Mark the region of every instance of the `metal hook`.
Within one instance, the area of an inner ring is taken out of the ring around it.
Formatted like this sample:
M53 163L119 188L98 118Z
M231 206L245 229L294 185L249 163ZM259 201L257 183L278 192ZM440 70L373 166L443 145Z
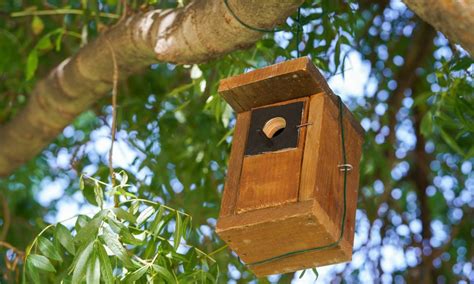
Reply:
M339 166L338 164L338 169L339 167L340 171L344 172L345 171L351 171L353 170L353 166L350 164L340 164Z

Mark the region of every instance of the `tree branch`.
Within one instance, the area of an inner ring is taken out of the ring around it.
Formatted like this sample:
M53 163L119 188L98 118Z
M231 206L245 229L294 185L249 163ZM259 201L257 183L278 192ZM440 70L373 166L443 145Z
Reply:
M474 3L472 0L462 1L438 0L403 0L404 3L418 15L422 19L447 36L448 39L460 44L472 55L474 55L474 35L472 27L474 27Z
M18 167L35 156L46 146L78 115L87 109L96 101L109 93L113 82L113 65L111 51L106 42L113 44L121 79L140 71L156 61L186 64L205 62L238 49L249 47L261 37L262 33L245 28L229 13L223 1L203 0L195 0L185 7L172 10L156 10L131 16L121 21L115 26L106 31L94 41L83 48L74 56L65 60L50 73L48 77L38 82L26 106L10 121L0 127L0 176L8 176ZM242 21L252 26L269 29L283 22L304 0L281 1L277 0L258 1L242 0L231 0L229 4Z

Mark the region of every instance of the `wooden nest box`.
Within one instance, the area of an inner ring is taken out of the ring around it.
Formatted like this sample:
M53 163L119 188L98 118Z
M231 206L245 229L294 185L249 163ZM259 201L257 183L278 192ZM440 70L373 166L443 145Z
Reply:
M352 257L352 252L359 177L359 165L363 140L363 130L350 112L331 91L325 80L308 58L303 57L222 80L219 89L221 95L237 113L237 117L226 182L216 232L257 276L291 272L302 269L349 261ZM341 122L343 127L346 162L344 164L341 130ZM344 174L348 178L344 195Z

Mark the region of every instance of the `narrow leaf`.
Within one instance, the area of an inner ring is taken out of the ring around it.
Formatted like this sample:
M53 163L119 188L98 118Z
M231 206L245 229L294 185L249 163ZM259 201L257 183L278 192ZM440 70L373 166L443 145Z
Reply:
M33 49L29 54L27 60L25 75L26 75L26 80L28 80L32 79L36 71L38 64L38 53L36 49Z
M83 227L87 225L90 221L92 219L87 216L83 215L79 215L77 219L75 224L75 228L77 232Z
M126 282L129 283L133 283L133 282L138 280L148 271L149 267L150 266L146 265L134 271L126 278Z
M40 283L40 278L39 273L37 269L30 260L26 264L26 268L27 274L32 281L32 283Z
M181 234L182 230L181 231L182 222L180 214L177 211L176 216L176 223L174 235L174 248L177 249L180 243L181 238Z
M144 210L142 211L138 217L136 222L137 224L137 226L139 226L143 223L155 212L155 208L151 207L148 207Z
M160 228L159 225L161 221L163 214L163 209L162 207L158 207L160 208L158 209L154 219L149 228L150 232L154 234L158 234Z
M92 258L87 268L86 279L86 283L89 284L100 284L101 271L100 270L100 263L99 259L96 255L95 253L94 253Z
M100 265L101 275L105 283L114 283L114 279L113 274L112 267L109 256L108 256L106 251L102 244L98 243L97 242L96 248L97 246L97 251L100 263Z
M62 261L62 259L57 249L50 240L49 240L42 236L41 235L38 239L38 247L41 252L47 257L54 260L61 261Z
M38 269L50 272L56 272L56 270L49 260L49 259L44 256L35 254L30 254L27 259L27 262L31 262L32 265Z
M103 239L107 246L114 254L118 258L123 262L124 266L129 267L134 267L134 266L126 250L120 242L117 235L107 227L105 227L104 230L104 235Z
M172 274L165 268L156 264L153 264L152 266L153 270L154 270L166 280L166 282L170 283L174 283L176 282Z
M58 239L60 243L67 251L73 255L75 255L75 250L74 241L73 237L68 229L63 225L59 223L56 226L56 232L55 230L56 239Z
M130 213L121 208L113 208L113 211L117 217L123 220L129 221L131 223L136 223L136 218Z
M81 282L85 275L86 274L87 264L92 251L93 251L93 246L94 242L90 242L86 247L79 255L76 263L75 263L73 275L72 280L72 284L78 283L82 283Z
M95 238L98 232L99 227L103 220L104 216L104 211L101 211L86 225L79 230L75 238L76 243L77 242L88 242L92 239Z

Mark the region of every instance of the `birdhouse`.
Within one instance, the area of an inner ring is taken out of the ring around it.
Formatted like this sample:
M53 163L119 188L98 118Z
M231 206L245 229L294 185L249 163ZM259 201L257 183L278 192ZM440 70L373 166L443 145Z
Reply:
M237 117L220 213L216 230L218 234L257 276L291 272L303 269L350 261L352 254L359 176L359 165L363 140L363 130L350 112L331 91L323 77L308 58L303 57L225 79L220 82L219 93L237 113Z

